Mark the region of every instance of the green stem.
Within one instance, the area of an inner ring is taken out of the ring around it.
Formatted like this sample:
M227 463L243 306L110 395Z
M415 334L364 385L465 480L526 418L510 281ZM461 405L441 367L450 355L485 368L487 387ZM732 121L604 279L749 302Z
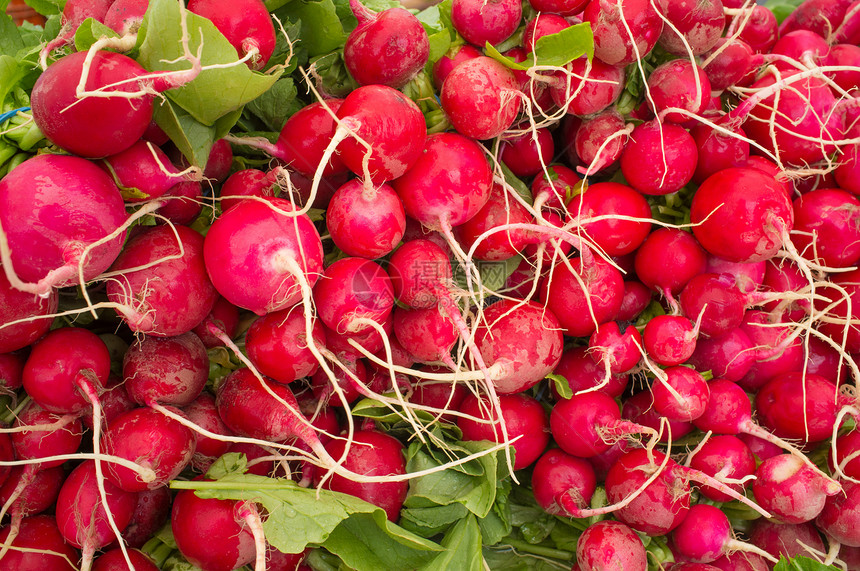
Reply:
M171 489L186 490L234 490L238 492L250 492L262 490L274 490L299 489L297 485L292 481L287 484L273 480L270 484L257 481L253 483L244 484L235 482L228 482L214 481L210 482L200 481L186 481L172 480L170 484Z
M11 424L17 417L20 412L29 404L32 399L27 395L25 398L20 401L15 409L11 410L6 414L0 417L0 422L7 426Z
M511 538L507 538L503 540L502 545L508 545L518 551L544 557L562 560L569 561L573 558L574 553L557 549L531 544L527 542Z

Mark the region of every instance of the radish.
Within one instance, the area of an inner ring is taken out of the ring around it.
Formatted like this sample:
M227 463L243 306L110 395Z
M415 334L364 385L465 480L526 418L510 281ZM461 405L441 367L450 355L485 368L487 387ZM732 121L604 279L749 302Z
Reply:
M553 374L562 376L567 380L572 391L575 394L585 391L595 390L604 393L613 398L621 396L626 390L628 383L628 374L612 374L607 377L605 367L597 363L590 355L587 347L572 347L564 351L558 365L553 369Z
M141 406L154 402L183 407L196 399L203 389L208 379L209 361L205 346L198 336L190 331L179 336L166 338L150 337L138 339L130 346L123 359L122 370L126 388L131 398Z
M77 52L62 58L51 65L39 77L33 88L31 99L34 121L49 140L66 151L87 158L100 158L125 150L141 138L152 120L154 95L191 81L201 70L200 62L186 49L186 57L194 63L191 69L176 73L165 74L157 72L150 74L134 60L122 54L108 51L96 51L88 64L88 52ZM85 84L78 86L85 76Z
M798 556L808 556L811 549L825 554L826 549L817 528L810 522L798 524L785 524L760 518L754 522L750 530L750 542L760 547L775 557L781 557L792 558Z
M131 562L134 566L135 571L158 571L158 567L148 555L141 551L136 549L131 549L127 550L127 554L128 560L122 550L117 548L106 552L96 559L91 571L124 571L129 568L127 560Z
M413 101L397 90L383 85L367 85L352 91L344 100L336 113L341 123L332 142L349 134L337 147L343 162L352 172L377 184L398 178L419 159L426 134L426 125L420 109Z
M672 2L665 2L661 7L661 12L674 26L665 25L657 43L668 52L675 55L686 56L688 45L694 55L700 55L711 49L719 40L725 26L725 18L723 12L723 4L721 0L707 0L694 5Z
M310 342L306 337L305 320L298 308L294 307L269 313L253 322L246 333L245 344L249 359L260 372L278 382L286 384L314 374L319 367L317 360L308 346ZM313 321L313 343L319 346L325 346L326 339L322 324L318 321Z
M835 424L838 410L837 399L838 389L835 384L817 375L798 372L788 372L775 377L757 391L755 403L757 413L763 425L782 438L795 439L811 443L820 442L830 437Z
M104 17L104 24L116 32L121 36L137 34L142 23L144 14L149 5L149 0L113 0Z
M753 545L734 539L731 524L727 516L717 507L705 504L692 505L687 515L677 528L672 531L672 542L674 550L683 557L689 558L694 563L711 563L723 555L740 551L751 552L764 557L774 563L778 560Z
M86 19L91 18L99 22L104 22L107 13L115 0L72 0L65 3L62 11L61 26L56 38L45 44L40 51L40 62L44 70L47 66L47 59L52 52L72 42L77 29Z
M520 98L523 94L519 90L516 80L512 72L500 63L486 56L481 56L461 63L449 73L442 87L440 96L442 107L451 123L459 133L465 136L481 140L494 138L500 135L512 125L520 108Z
M691 206L691 220L695 237L708 252L731 261L740 262L753 262L766 260L774 256L786 239L793 226L793 212L787 198L773 178L758 170L746 168L729 168L714 174L701 184L694 195Z
M724 555L711 563L712 566L722 571L768 571L770 568L764 557L747 552L734 552L736 553Z
M78 551L66 542L59 530L54 516L48 515L40 515L23 519L18 534L11 543L13 545L3 558L3 564L11 569L49 571L75 571L79 557ZM5 543L9 540L10 526L4 526L0 532L0 542Z
M108 176L91 162L78 157L55 155L40 155L27 160L0 181L0 223L4 236L2 251L3 269L14 288L44 296L54 288L91 280L106 270L120 253L125 236L124 224L128 218L118 189Z
M705 413L710 397L710 392L707 383L700 373L691 368L682 366L665 368L652 386L655 408L657 412L672 421L691 422Z
M808 0L796 8L782 23L780 27L780 33L785 34L797 30L809 30L824 36L839 28L845 17L847 9L851 4L852 0Z
M479 398L472 394L467 395L460 404L459 411L466 415L457 418L457 425L463 433L463 439L467 441L487 441L500 443L512 440L510 445L515 452L513 470L520 470L533 464L544 452L549 442L549 419L539 401L523 393L498 396L498 404L504 423L504 431L501 430L497 411L491 407L489 399Z
M652 195L663 195L677 192L691 180L696 169L698 161L698 153L694 139L686 130L679 126L671 123L662 124L655 120L636 126L630 135L630 140L625 146L620 162L622 171L631 186L643 194Z
M570 455L559 449L554 448L544 452L534 465L531 482L535 501L549 514L562 516L566 515L559 498L563 495L569 496L578 507L584 508L588 506L596 487L596 479L594 471L588 461Z
M660 365L669 366L679 365L689 359L695 351L697 346L697 328L693 322L682 316L660 315L653 318L646 323L642 336L643 346L650 358Z
M79 413L92 404L86 395L88 390L100 391L105 387L110 370L110 355L103 341L87 329L66 327L53 330L34 345L23 370L23 385L28 395L44 409L52 413L65 414Z
M826 311L826 320L822 320L817 327L819 331L834 341L848 353L860 353L860 330L856 325L859 312L854 298L860 288L860 270L851 270L831 275L829 281L835 286L825 285L816 289L816 293L823 297L814 301L814 306L817 311Z
M751 16L735 16L735 22L733 22L729 29L736 30L736 23L742 22L742 27L740 30L739 38L749 44L752 49L757 53L767 53L776 42L779 34L778 23L774 14L769 10L763 6L751 6Z
M336 246L348 255L364 257L370 259L383 257L395 249L402 238L406 227L405 213L403 203L392 187L386 184L376 185L363 184L357 180L352 180L339 188L332 197L326 211L326 225Z
M843 493L833 494L827 498L823 508L815 520L815 525L829 537L841 544L856 547L860 547L860 513L858 509L858 502L860 502L860 485L854 482L843 482Z
M678 124L683 124L690 120L691 116L702 116L710 100L711 87L706 73L700 68L686 59L677 59L665 63L655 68L648 78L648 83L650 95L649 106L653 112L665 121Z
M711 371L715 378L721 378L733 382L737 382L743 378L750 369L755 361L755 352L754 345L742 328L738 327L717 338L708 338L700 337L696 342L696 348L688 362L700 371Z
M622 401L622 418L643 426L660 434L659 441L663 443L668 443L670 439L681 438L692 432L695 428L691 422L679 421L670 421L658 413L654 407L654 398L651 390L643 390ZM668 430L663 428L663 423L668 423Z
M138 492L163 486L176 477L191 461L196 443L196 435L190 429L176 421L148 407L141 407L126 413L113 420L102 436L102 447L106 454L127 459L154 471L156 477L150 481L142 481L139 474L123 466L112 464L107 468L106 477L114 484L127 492Z
M493 175L481 146L474 141L456 133L441 133L427 136L421 155L412 167L392 184L402 201L406 214L430 229L439 230L446 226L455 227L471 219L489 200Z
M713 337L719 337L740 326L745 318L745 297L736 287L734 278L725 274L700 273L688 281L680 295L680 306L687 318L698 321L700 331L706 335Z
M254 537L245 516L244 503L231 500L206 499L198 498L192 490L180 490L174 500L171 515L171 527L178 549L189 562L210 571L231 571L254 561L256 552Z
M707 262L707 256L701 245L690 233L674 228L658 228L648 236L636 252L634 262L636 274L641 282L650 288L661 293L668 299L673 300L675 295L679 294L693 277L703 272Z
M609 64L622 67L646 56L657 43L663 28L663 22L653 4L647 0L623 0L619 3L614 3L603 0L590 0L583 13L583 22L590 22L594 35L594 52L596 57Z
M438 246L429 240L415 239L405 243L391 256L389 264L390 277L395 296L399 302L414 308L427 308L436 306L443 293L441 289L451 277L452 271L448 255Z
M473 258L485 261L501 261L509 259L521 252L532 239L524 230L504 230L485 236L486 232L512 224L530 224L533 219L530 213L520 203L513 200L502 186L494 183L486 203L476 214L457 227L456 234L465 249L471 251Z
M200 181L190 180L183 182L179 182L166 191L162 196L164 204L159 209L159 215L165 219L158 222L168 222L179 225L190 225L196 220L202 211L203 190Z
M725 483L739 493L743 493L744 488L748 485L747 482L754 473L756 468L756 461L751 449L737 436L727 435L713 435L701 444L689 462L690 467L712 476L716 479ZM707 486L701 486L700 490L703 495L709 499L720 502L730 501L730 497L719 491Z
M810 521L820 514L827 498L841 493L842 489L839 483L825 478L794 455L783 454L765 460L756 471L756 478L752 485L752 490L758 503L773 514L780 522L795 524Z
M106 545L116 537L116 531L121 532L128 525L137 501L137 493L124 491L107 481L102 481L97 475L96 461L87 460L75 468L69 475L63 485L56 503L57 524L64 539L72 545L82 549L82 569L88 569L96 550ZM103 502L103 497L107 499L107 506Z
M753 67L753 49L744 41L738 38L733 39L726 37L718 39L712 50L704 55L705 60L702 68L708 76L712 90L721 91L733 85L741 83Z
M264 3L260 0L248 0L234 1L227 4L211 0L189 0L188 10L210 20L236 50L240 57L248 57L250 61L246 62L251 69L260 70L265 67L275 48L276 39L274 26Z
M780 375L803 370L805 358L802 339L797 338L790 327L774 321L773 317L761 311L747 310L741 327L753 344L753 355L755 359L749 371L738 382L740 386L751 391L758 390L769 381Z
M186 333L202 322L212 309L218 293L210 280L204 261L204 239L195 231L185 226L158 226L148 228L131 239L110 269L116 277L107 284L108 299L119 305L116 310L133 331L150 334L159 337L171 337Z
M167 521L170 514L172 498L169 488L165 486L138 493L138 500L130 521L128 525L123 532L123 539L130 547L140 548L160 530Z
M215 434L228 437L234 435L221 419L218 413L215 397L207 392L203 392L191 403L183 407L181 411L191 423ZM212 438L201 433L197 433L196 444L190 464L196 471L204 473L208 470L212 463L229 450L231 442Z
M340 458L346 453L343 465L348 470L354 473L370 476L382 476L401 475L406 473L406 464L403 445L392 436L374 430L361 430L353 433L350 443L342 439L333 439L326 444L326 448L332 458ZM408 483L404 481L365 483L350 480L339 474L335 474L323 484L325 488L357 497L378 506L384 510L388 519L393 522L397 521L408 490Z
M454 345L459 338L457 328L446 312L442 311L437 307L422 309L405 309L398 307L394 311L394 335L404 349L410 353L417 362L428 363L441 362L452 363L450 353Z
M581 571L598 571L615 568L633 571L645 571L648 567L647 553L641 539L632 529L623 523L615 521L605 520L590 525L582 534L577 541L576 552L576 561Z
M11 441L15 451L15 456L20 459L36 459L59 455L74 454L80 447L83 435L83 428L80 420L72 414L59 415L46 411L35 402L31 402L16 418L13 427L19 430L11 434ZM52 460L26 466L25 470L33 472L39 469L46 469L63 465L63 460ZM26 427L42 428L40 430L26 430Z
M417 18L404 8L392 8L375 13L356 0L350 0L350 7L358 22L358 26L351 31L344 46L344 62L352 77L361 85L379 84L398 89L410 81L426 65L429 54L429 41L427 33Z
M49 331L53 320L50 316L56 312L59 300L58 290L51 288L45 297L38 296L19 290L10 283L4 271L0 275L0 320L3 324L0 328L0 354L6 355L29 346ZM17 388L8 384L10 379L9 375L4 375L6 386L11 389ZM4 372L9 370L4 365Z
M239 311L237 307L229 302L219 295L209 315L197 326L192 330L203 342L207 349L224 345L221 341L209 332L208 326L211 322L219 331L223 331L229 337L235 336L239 323Z
M747 166L753 167L749 163L750 145L745 133L740 126L735 127L733 123L718 120L716 124L718 128L702 123L695 125L690 131L698 153L692 180L699 185L710 176L727 168Z
M860 199L846 191L839 189L820 189L797 198L793 205L796 232L790 238L801 255L822 265L837 268L845 268L856 265L860 257Z
M614 165L621 156L628 142L628 138L632 129L628 129L622 116L615 107L610 107L583 121L574 138L574 143L577 157L587 168L579 167L578 171L585 175L595 175L600 171ZM533 187L533 195L538 195ZM574 178L573 183L579 182Z
M569 114L585 117L601 112L618 100L624 89L625 78L623 64L610 64L596 56L590 62L584 57L575 60L565 67L567 73L556 75L555 81L550 84L550 94L556 105L567 110Z
M555 147L552 135L548 128L537 128L532 131L528 125L524 123L511 128L515 131L527 131L520 135L513 135L505 137L500 147L499 158L517 177L526 178L534 176L542 172L545 165L550 164L555 153Z
M313 290L314 302L321 321L337 335L367 333L372 326L363 320L369 320L380 324L391 315L394 304L393 287L385 270L376 263L363 258L352 257L338 260L326 268Z
M556 10L549 10L548 13L540 13L527 21L523 35L523 45L529 54L533 53L535 49L537 40L542 37L554 34L563 31L572 25Z
M213 223L206 236L203 251L206 269L217 291L230 302L260 315L293 306L300 298L299 277L313 286L322 271L323 253L320 237L311 220L304 213L298 213L292 204L282 199L273 198L262 201L246 200L226 212Z
M628 372L638 364L641 357L642 339L636 327L628 326L622 329L616 321L602 323L589 338L589 352L592 358L611 374L616 374Z
M102 162L127 200L131 202L140 202L161 197L177 184L188 179L185 175L180 174L178 170L163 151L150 143L140 140L123 151L106 157Z
M493 45L499 44L512 35L519 25L522 17L522 6L520 2L509 0L494 0L488 3L484 3L474 0L455 0L451 7L451 21L454 28L461 35L471 44L483 47L488 42Z
M649 234L651 214L650 207L644 197L627 185L610 182L591 184L570 202L569 209L583 220L580 228L594 244L609 256L619 256L631 253L641 245ZM589 218L598 218L590 222ZM615 220L614 215L620 217Z

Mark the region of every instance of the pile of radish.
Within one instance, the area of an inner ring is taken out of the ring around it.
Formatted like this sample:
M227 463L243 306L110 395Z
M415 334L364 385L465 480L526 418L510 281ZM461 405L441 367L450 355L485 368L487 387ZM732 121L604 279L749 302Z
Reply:
M0 569L151 570L522 569L722 571L860 569L860 130L860 0L536 0L448 0L416 11L391 0L40 0L45 28L1 22L0 83L0 209Z

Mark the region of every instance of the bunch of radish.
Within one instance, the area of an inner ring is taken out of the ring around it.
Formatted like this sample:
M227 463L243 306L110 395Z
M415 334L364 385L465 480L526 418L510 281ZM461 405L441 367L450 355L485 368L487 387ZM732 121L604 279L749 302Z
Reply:
M376 506L376 524L429 549L467 549L472 566L491 568L487 554L513 544L519 556L571 569L765 570L784 557L805 556L844 569L860 569L860 367L860 1L810 0L768 8L747 0L448 0L420 11L381 1L318 3L326 18L294 2L70 0L18 62L32 109L19 109L13 130L29 117L49 144L0 178L0 507L0 569L171 569L166 552L204 571L348 568L348 556L322 542L289 543L268 524L280 517L262 497L282 485L342 493ZM507 492L542 518L577 531L573 540L525 532L506 499L491 507L508 528L502 541L454 541L450 526L421 535L401 514L432 505L420 478L442 473L471 475L486 453L497 454ZM230 500L204 496L233 480L219 472L237 454L256 484ZM436 450L437 467L415 469L418 447ZM452 560L434 559L421 568L451 568Z

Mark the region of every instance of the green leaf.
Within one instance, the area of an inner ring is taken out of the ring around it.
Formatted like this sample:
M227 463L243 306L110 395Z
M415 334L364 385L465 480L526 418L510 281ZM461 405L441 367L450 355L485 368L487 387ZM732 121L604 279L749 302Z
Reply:
M829 571L835 569L835 567L825 565L807 557L798 556L789 560L783 556L782 556L779 561L774 567L774 571Z
M17 27L11 17L5 13L6 8L10 0L0 0L0 55L10 56L14 56L26 46ZM0 82L0 86L4 85Z
M503 538L511 533L512 527L510 520L510 511L506 502L501 502L497 499L487 516L478 520L479 525L484 544L493 545L499 542Z
M280 131L288 118L305 104L297 99L297 90L294 81L290 76L279 80L267 91L246 105L246 109L261 120L271 131Z
M796 8L803 3L803 0L768 0L764 4L764 6L772 11L780 25Z
M154 115L155 121L177 147L190 164L205 167L212 146L217 137L216 127L202 124L176 103L169 100L161 100L160 104L155 106Z
M222 479L229 475L240 475L246 473L248 461L244 453L226 453L217 459L210 467L206 474L207 478L215 480Z
M527 57L525 61L519 63L501 54L499 50L488 42L484 45L486 54L509 68L524 71L536 65L561 67L585 55L589 60L593 57L594 41L590 23L586 22L566 28L559 32L541 37L536 43L534 52Z
M279 79L280 71L266 75L250 70L244 63L228 67L204 70L192 81L185 86L167 91L166 95L203 125L211 126L220 118L237 110L269 89ZM140 31L144 39L140 44L138 60L147 70L180 70L189 69L191 64L181 59L183 54L181 43L180 5L173 0L151 0ZM203 65L236 63L238 57L236 51L229 42L208 19L187 11L187 24L192 54L196 53L202 40L203 46L201 61Z
M13 56L5 55L0 55L0 110L5 111L5 105L7 97L24 75L24 71Z
M429 538L443 532L456 522L471 514L462 503L453 503L448 505L440 506L405 508L401 510L400 525L416 534Z
M478 571L483 569L483 559L481 549L482 545L481 534L478 524L474 515L470 514L467 518L462 519L446 532L442 540L441 544L445 551L437 555L431 562L420 568L420 571L433 571L443 569L453 569L467 571Z
M354 513L339 524L321 545L341 558L345 564L358 571L373 571L413 569L426 564L442 549L439 545L414 534L390 522L383 510L376 508L372 513Z
M98 40L104 37L114 38L118 38L119 34L104 24L92 18L87 18L79 26L75 32L74 41L76 51L86 51Z
M388 521L383 509L352 496L327 490L318 490L299 487L295 482L250 475L230 474L215 482L195 481L187 482L175 481L170 484L175 489L194 489L198 497L252 501L262 504L268 515L263 524L264 532L270 544L285 553L299 553L309 546L323 546L339 556L350 566L359 571L369 570L416 568L431 558L442 548L437 544L420 537Z
M514 271L522 260L521 256L514 256L504 261L484 261L478 260L473 262L472 269L477 269L484 287L492 291L497 291L503 289L507 279ZM453 267L453 278L459 287L465 289L469 289L464 267L460 263ZM474 277L471 285L475 285Z
M65 0L25 0L26 4L44 16L57 15L61 13L65 5Z
M309 1L305 0L293 0L275 12L276 16L282 20L289 20L293 22L301 21L301 33L299 39L300 45L304 47L311 58L331 52L342 47L346 40L347 34L332 0Z
M573 395L568 379L560 375L550 373L546 376L555 386L556 390L561 397L565 399L570 399Z

